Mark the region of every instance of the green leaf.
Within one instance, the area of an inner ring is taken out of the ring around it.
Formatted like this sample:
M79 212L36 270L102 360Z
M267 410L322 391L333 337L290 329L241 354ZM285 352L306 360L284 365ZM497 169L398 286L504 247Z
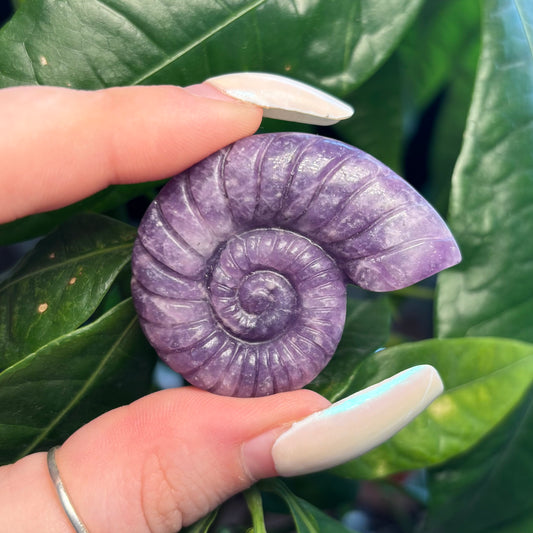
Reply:
M533 345L506 339L484 338L464 338L444 340L434 339L392 347L377 353L364 361L359 367L352 384L354 390L363 389L409 367L421 364L431 364L439 371L445 386L445 392L420 415L390 440L359 458L335 469L336 474L357 478L378 478L397 472L421 468L441 463L469 450L501 422L522 400L533 383Z
M530 531L533 531L533 510L530 510L529 512L517 519L510 522L506 522L488 530L484 531L484 533L522 533Z
M460 153L463 140L463 133L472 97L477 64L479 56L479 35L469 43L465 43L465 48L462 55L456 62L452 77L449 81L439 111L434 133L434 137L430 151L429 158L431 181L427 197L432 204L445 217L449 208L449 198L451 186L451 177L458 157Z
M443 337L470 336L501 336L533 341L531 322L533 310L531 267L533 263L533 241L531 237L533 190L531 183L533 172L533 41L533 4L528 0L487 0L484 5L482 52L463 146L453 177L449 222L463 252L463 262L453 269L442 273L438 281L437 322L438 335Z
M73 332L65 334L25 357L0 373L0 463L11 462L29 453L47 448L62 441L80 426L110 409L131 402L149 390L154 357L141 331L131 300L126 300L94 322Z
M452 531L456 533L476 533L517 531L524 532L530 531L533 523L533 503L531 499L531 480L533 476L533 457L531 453L531 443L533 439L533 386L524 400L508 419L477 447L467 454L430 473L430 487L432 496L428 522L424 530L430 533L442 533ZM524 529L517 528L520 524Z
M408 32L398 49L402 62L403 74L409 85L409 94L414 100L417 107L425 108L451 80L455 74L456 66L473 41L479 41L479 5L478 0L427 0L415 22Z
M366 300L357 300L353 298L348 298L346 320L342 338L332 359L328 365L308 387L321 394L333 402L347 395L347 391L353 389L352 382L360 362L379 348L384 346L389 334L391 318L391 309L389 301L385 296Z
M401 67L397 54L394 54L379 70L354 92L345 99L356 109L354 119L340 122L333 128L336 134L345 141L371 154L397 172L402 173L402 157L401 153L404 141L403 92Z
M532 341L531 314L533 310L531 271L533 244L531 240L531 220L533 159L533 4L527 0L488 0L484 3L482 52L462 151L453 177L450 220L463 252L463 264L440 276L437 315L438 333L442 336L479 335L499 335ZM499 530L503 523L532 514L531 502L533 466L530 459L533 445L533 398L531 393L507 421L470 453L439 469L432 478L433 506L431 516L432 531L446 530L475 532L493 528ZM446 512L453 508L453 516Z
M276 493L285 501L293 517L295 524L297 533L354 533L353 530L348 530L343 524L327 515L323 512L306 501L294 495L287 487L284 483L277 479L261 483L261 487Z
M132 227L100 215L80 215L66 223L40 242L22 261L15 269L10 277L0 284L0 371L12 365L51 341L73 330L90 318L115 278L130 258L135 232Z
M254 486L244 492L244 496L253 521L253 533L267 533L265 524L262 500L260 491Z
M213 511L207 515L190 526L186 527L181 530L184 533L207 533L210 529L216 518L218 513L218 508Z
M179 84L195 83L215 74L234 71L260 70L287 74L343 94L362 82L388 57L419 9L422 0L336 0L334 10L329 0L245 0L177 2L173 0L153 0L148 4L134 0L35 0L24 3L0 34L0 87L27 84L57 85L89 89L119 85L174 83Z

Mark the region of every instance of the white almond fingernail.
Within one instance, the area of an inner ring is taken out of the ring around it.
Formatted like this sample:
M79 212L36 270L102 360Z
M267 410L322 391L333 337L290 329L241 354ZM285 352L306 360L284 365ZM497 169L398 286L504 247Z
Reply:
M330 125L352 116L354 111L352 107L336 98L307 84L282 76L272 74L255 72L243 72L218 76L209 79L205 82L217 88L221 92L239 100L257 105L264 109L263 116L283 120L318 125Z
M293 476L315 472L336 466L361 455L385 441L401 429L427 407L443 390L443 384L437 371L431 365L420 365L404 371L390 378L339 401L326 409L315 413L295 423L274 442L272 454L276 470L280 476Z

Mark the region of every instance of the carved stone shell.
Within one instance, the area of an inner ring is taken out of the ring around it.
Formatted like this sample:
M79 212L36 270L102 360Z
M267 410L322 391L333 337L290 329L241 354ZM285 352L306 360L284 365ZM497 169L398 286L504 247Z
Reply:
M383 164L357 148L324 137L298 133L277 133L251 136L226 147L169 181L148 209L141 223L133 255L132 292L143 330L162 359L193 385L224 395L259 396L299 388L310 382L327 365L340 339L345 321L346 284L350 282L374 292L402 289L460 261L460 253L450 232L436 212L413 188Z

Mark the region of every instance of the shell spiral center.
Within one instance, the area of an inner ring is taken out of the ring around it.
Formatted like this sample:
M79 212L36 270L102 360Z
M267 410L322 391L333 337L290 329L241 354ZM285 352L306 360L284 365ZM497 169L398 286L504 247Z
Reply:
M209 288L212 307L222 325L239 339L250 342L270 341L282 335L290 328L303 321L312 308L329 307L326 301L328 293L333 287L336 298L339 294L339 287L343 287L337 266L322 249L305 237L286 230L278 229L260 228L241 233L230 238L223 247L213 268Z

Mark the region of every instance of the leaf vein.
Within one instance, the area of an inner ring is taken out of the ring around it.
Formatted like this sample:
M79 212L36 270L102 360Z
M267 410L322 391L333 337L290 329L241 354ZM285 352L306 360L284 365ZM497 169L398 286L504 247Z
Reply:
M248 6L242 9L231 16L184 47L180 49L170 57L162 61L142 76L130 82L131 85L138 85L143 83L156 74L176 61L184 55L203 43L220 31L263 4L268 0L256 0Z
M99 365L94 370L89 378L85 382L78 392L64 408L57 415L27 447L21 454L22 457L32 452L39 443L43 441L53 428L60 422L85 394L90 388L106 364L122 341L130 332L138 319L135 315L103 357Z

